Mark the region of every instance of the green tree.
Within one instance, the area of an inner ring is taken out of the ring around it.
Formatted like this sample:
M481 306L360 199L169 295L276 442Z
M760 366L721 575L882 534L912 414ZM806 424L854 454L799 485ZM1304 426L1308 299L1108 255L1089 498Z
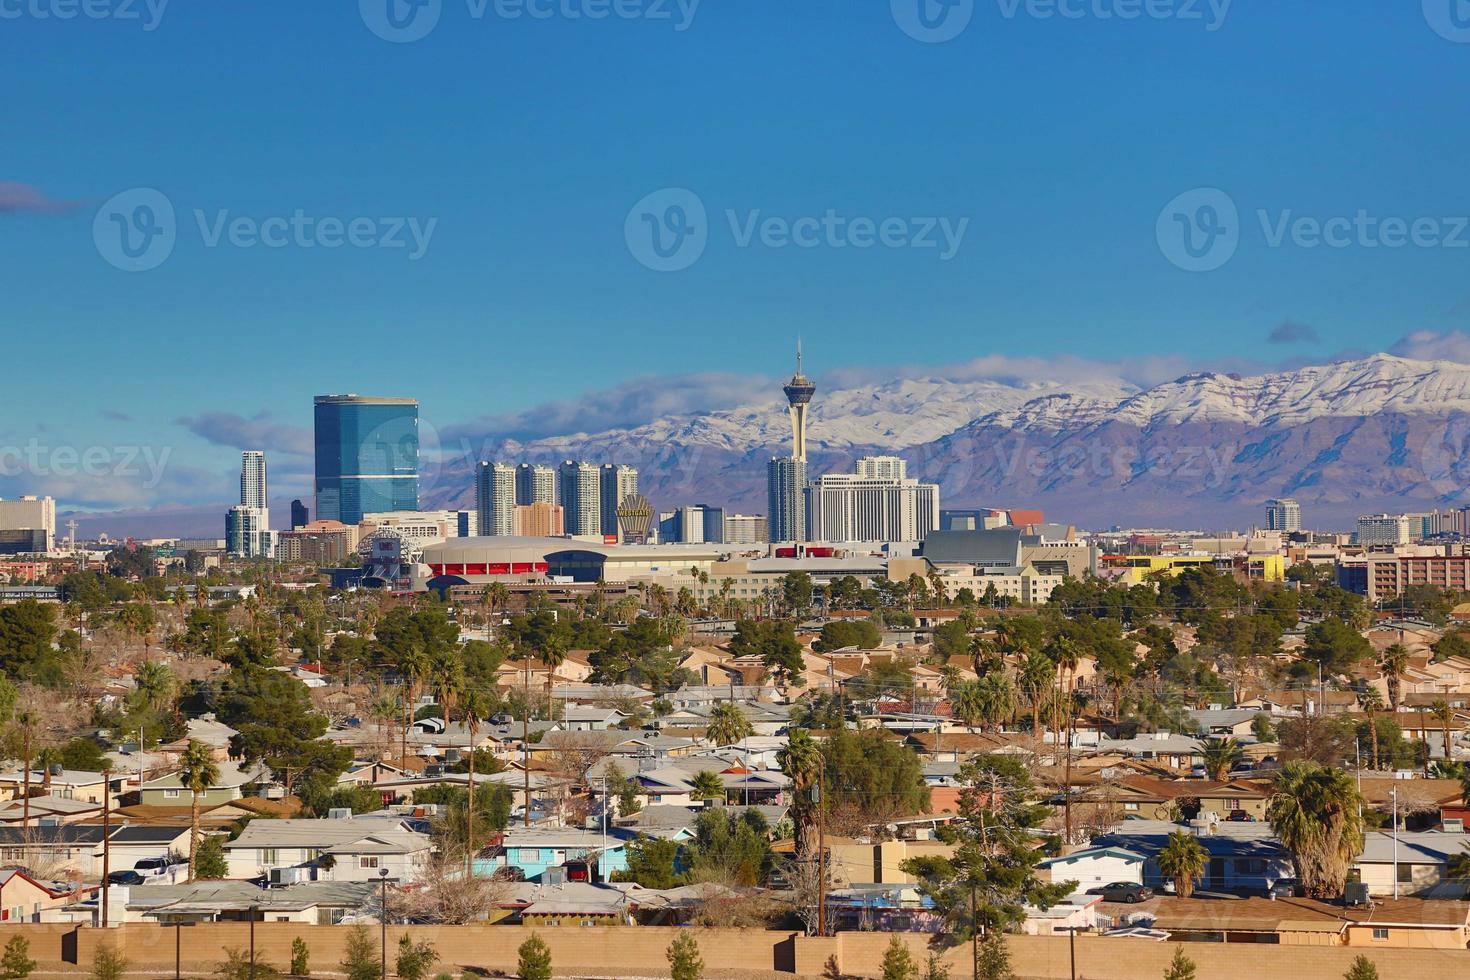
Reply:
M348 980L379 980L382 970L378 950L369 931L364 925L351 926L347 934L345 945L345 957L340 965Z
M789 731L787 743L778 753L777 760L783 773L792 780L792 810L795 823L796 853L801 860L811 858L812 830L820 803L815 799L817 786L821 778L825 763L820 747L807 730L796 728Z
M1233 765L1243 757L1243 752L1239 743L1232 737L1208 739L1202 747L1201 756L1208 778L1217 781L1224 780L1228 775Z
M1363 843L1363 825L1359 810L1363 801L1351 776L1344 770L1294 760L1286 763L1276 776L1266 815L1278 839L1292 853L1298 876L1309 898L1338 898L1342 893L1349 865L1360 851Z
M1379 974L1375 966L1369 959L1362 955L1358 955L1351 964L1349 969L1344 976L1344 980L1379 980Z
M820 749L824 761L827 814L840 824L839 831L857 833L866 825L889 822L892 818L925 812L929 804L929 791L924 780L921 760L913 750L887 737L880 730L869 729L861 731L843 730L822 741Z
M1409 656L1408 650L1403 644L1395 643L1386 648L1378 657L1377 664L1386 681L1390 709L1397 714L1400 702L1401 678L1408 668Z
M0 960L0 980L25 980L34 970L37 964L29 958L29 941L24 936L14 935L6 942Z
M127 958L116 950L112 943L103 943L97 950L94 957L91 973L91 980L122 980L129 964ZM367 978L352 978L352 980L367 980Z
M781 581L782 596L787 608L799 615L804 614L812 604L814 591L812 578L810 574L804 571L794 571L786 574Z
M1302 656L1304 660L1320 665L1324 673L1329 675L1349 673L1356 664L1372 655L1373 651L1371 645L1355 627L1337 617L1329 617L1307 628Z
M222 845L227 838L221 835L215 834L203 838L199 841L194 857L191 862L191 874L194 879L222 879L229 876L228 862Z
M531 937L524 941L518 948L518 964L517 973L521 980L551 980L552 972L551 951L545 942L534 932Z
M1269 742L1274 741L1276 734L1270 713L1261 712L1256 714L1252 721L1251 727L1253 737L1262 742Z
M400 937L395 963L395 973L404 980L422 980L439 957L435 946L426 939L415 942L407 935Z
M769 829L763 817L756 810L747 810L739 814L728 808L715 807L701 811L694 824L694 838L686 845L685 852L691 876L695 881L720 883L732 886L747 887L760 884L771 864Z
M683 930L671 943L666 951L666 958L670 966L672 980L701 980L705 967L698 944L693 935Z
M960 772L959 820L943 829L942 839L955 846L951 856L922 856L904 861L902 870L917 877L921 893L930 898L958 941L967 941L980 930L1000 930L1024 920L1027 905L1045 908L1055 905L1072 892L1077 882L1042 883L1035 868L1044 856L1040 846L1040 829L1050 814L1048 808L1029 802L1034 790L1026 766L1011 756L981 755L964 764Z
M980 942L978 980L1015 980L1008 946L1003 932L997 928L987 930Z
M943 963L935 953L931 952L927 957L926 966L923 976L923 980L950 980L950 968ZM961 593L968 590L961 589Z
M1161 875L1174 881L1176 896L1187 899L1191 896L1196 883L1203 875L1208 865L1208 853L1195 837L1182 831L1172 833L1168 836L1166 844L1159 853L1156 859Z
M310 977L309 950L305 941L301 936L293 937L291 949L290 974L295 977Z
M918 968L908 947L897 935L892 935L885 951L881 965L881 980L918 980Z
M1177 948L1164 976L1164 980L1196 980L1196 965L1193 960L1186 956L1182 948Z
M214 975L222 980L277 980L281 975L278 970L260 961L258 957L252 962L249 952L235 947L224 948L225 958L216 964Z
M645 888L666 889L675 887L681 883L681 877L677 870L679 844L670 840L641 835L627 846L627 870L612 873L614 880L635 882Z
M66 769L91 772L99 772L108 763L103 748L95 740L83 737L74 737L62 745L58 753L57 761Z
M858 620L840 619L823 624L820 637L813 645L813 650L819 653L828 653L850 647L861 649L874 649L881 645L882 635L877 626L869 619Z
M695 774L692 784L691 799L698 801L713 799L723 799L725 795L725 787L719 774L711 770L701 770Z

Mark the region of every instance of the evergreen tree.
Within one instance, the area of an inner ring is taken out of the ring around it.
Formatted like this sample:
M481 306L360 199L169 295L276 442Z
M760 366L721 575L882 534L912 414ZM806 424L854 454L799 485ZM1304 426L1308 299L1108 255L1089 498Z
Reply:
M1362 954L1355 958L1345 976L1345 980L1379 980L1379 974L1374 964Z
M23 980L30 975L36 966L36 962L28 958L29 942L25 937L17 935L11 937L5 944L3 953L0 957L0 980Z
M427 939L415 943L408 935L401 937L395 962L395 973L404 980L421 980L439 958L436 949Z
M931 952L928 957L923 980L950 980L950 968L941 962L937 955Z
M884 954L881 967L881 980L917 980L918 970L908 946L897 935L893 935Z
M382 971L378 951L367 928L359 925L351 928L346 939L346 956L340 965L349 980L378 980Z
M692 934L686 931L679 934L666 950L666 957L670 965L672 980L701 980L705 966L698 945Z
M976 980L1015 980L1009 950L1003 933L997 928L989 928L981 940L979 952L979 968Z
M1196 980L1196 965L1193 960L1186 956L1182 948L1176 949L1163 980Z
M211 835L200 840L197 850L193 870L195 879L222 879L229 876L228 862L223 851L223 843L226 838L221 835Z
M518 974L521 980L551 980L552 974L551 952L547 944L535 933L518 947Z
M307 945L301 936L293 938L291 949L291 958L290 973L296 977L306 977L310 976L309 957L309 951Z
M128 960L109 943L100 946L95 955L91 975L91 980L121 980L128 966Z

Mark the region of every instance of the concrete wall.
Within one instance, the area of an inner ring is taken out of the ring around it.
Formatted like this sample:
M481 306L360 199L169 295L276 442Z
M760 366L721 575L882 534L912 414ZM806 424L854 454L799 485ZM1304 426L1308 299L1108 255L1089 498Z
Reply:
M1470 952L1463 950L1358 949L1323 947L1159 943L1083 936L1076 941L1077 976L1089 980L1132 980L1162 976L1174 951L1182 947L1198 966L1198 980L1238 980L1242 976L1274 977L1288 971L1294 980L1340 980L1357 954L1363 951L1376 965L1382 980L1422 980L1426 977L1462 974L1470 964ZM831 958L847 976L877 977L889 933L846 933L830 938L807 938L781 932L730 930L692 930L709 970L781 971L815 977L822 974ZM26 935L40 974L86 973L100 943L111 943L128 957L132 972L169 975L174 967L174 930L153 925L132 925L109 931L50 925L6 926L5 935ZM669 975L664 950L681 930L644 927L560 928L537 930L551 947L556 975L621 973L652 977ZM398 938L405 933L435 942L443 961L435 970L462 970L468 966L514 973L517 948L532 930L510 926L424 927L389 927L390 961ZM348 928L275 923L256 925L256 945L260 960L282 969L288 965L292 938L300 936L309 944L313 974L339 973ZM229 923L182 929L180 934L185 972L211 973L227 947L249 948L249 925ZM1016 973L1022 978L1069 978L1069 944L1065 938L1012 936L1008 940ZM961 947L943 955L958 980L970 974L969 948ZM902 937L921 961L928 953L924 936L908 933ZM378 927L368 927L376 944Z

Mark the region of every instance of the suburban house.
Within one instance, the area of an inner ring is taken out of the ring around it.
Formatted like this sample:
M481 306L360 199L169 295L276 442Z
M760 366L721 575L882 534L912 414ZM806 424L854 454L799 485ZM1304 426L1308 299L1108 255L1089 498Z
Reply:
M13 799L0 804L0 824L23 825L28 810L30 826L35 826L43 819L49 818L50 822L71 823L101 818L102 804L54 795L30 797L28 808L23 800Z
M1370 906L1350 907L1315 900L1250 898L1234 901L1163 898L1153 914L1153 927L1168 932L1173 941L1186 941L1377 948L1427 948L1463 950L1470 939L1470 903L1408 899L1381 901Z
M200 795L200 805L215 805L239 799L246 795L245 786L270 780L269 773L260 766L246 768L234 763L226 762L218 764L220 776L210 788ZM178 771L143 783L140 792L140 803L144 805L173 806L192 805L193 793L183 784Z
M104 779L102 772L94 772L62 769L48 773L37 770L31 771L30 786L32 793L42 793L63 798L101 804L103 800ZM0 800L19 799L23 794L25 783L25 772L0 773ZM125 774L114 772L110 788L113 796L122 791Z
M58 874L65 870L72 870L87 878L100 879L103 832L100 825L78 823L26 827L12 826L0 827L0 863L8 865L24 865L32 868L43 867L50 873ZM112 828L113 833L121 828Z
M1204 780L1167 780L1138 775L1129 775L1113 781L1103 781L1082 791L1077 799L1102 805L1117 806L1123 815L1140 817L1145 820L1173 820L1180 816L1190 818L1212 813L1221 821L1235 811L1242 811L1254 821L1264 820L1270 793L1265 782L1236 779L1217 782Z
M575 828L530 828L508 830L500 847L494 849L490 855L476 859L476 868L479 873L492 874L504 868L518 868L528 881L556 882L543 876L551 869L565 869L568 862L587 862L594 867L567 870L583 871L585 881L606 880L612 872L627 870L625 840L619 836ZM561 881L578 880L576 874L563 873Z
M113 828L109 841L109 860L111 870L131 869L140 861L149 859L166 858L170 856L188 858L190 830L187 826L171 825L158 826L150 825L123 825ZM180 868L186 876L187 868Z
M1430 889L1447 879L1446 866L1452 857L1470 852L1470 834L1438 831L1401 832L1396 835L1389 832L1370 832L1365 835L1364 849L1353 866L1360 880L1367 885L1371 896L1394 895L1396 881L1400 896L1410 896Z
M560 711L556 712L565 728L570 731L606 731L619 725L631 716L617 709L577 705L567 705Z
M388 816L364 815L344 818L261 820L250 822L236 840L223 844L231 878L275 877L284 883L312 880L347 882L377 880L384 869L397 881L417 881L427 864L433 844L430 838L411 829L404 819Z
M1143 883L1159 891L1172 884L1159 872L1156 856L1166 846L1169 834L1182 831L1193 833L1209 855L1205 876L1197 886L1201 890L1264 894L1279 881L1295 877L1290 853L1272 836L1269 825L1260 823L1218 824L1214 832L1199 832L1187 826L1164 821L1126 820L1093 841L1094 846L1119 848L1146 856L1143 872Z
M45 909L56 908L76 900L82 895L95 890L95 886L83 886L77 882L49 881L36 878L24 869L13 868L0 871L0 922L12 923L39 922Z
M1044 879L1052 882L1077 881L1076 891L1085 892L1093 888L1117 882L1143 883L1144 868L1147 858L1145 854L1122 847L1094 847L1042 861L1036 866Z
M114 888L110 899L109 918L117 924L153 922L166 926L195 923L248 921L254 915L257 921L329 925L341 923L347 915L356 916L373 903L379 886L374 882L308 882L286 886L263 886L255 882L225 879ZM42 921L91 924L96 921L99 903L95 895L89 898L52 908L42 913Z

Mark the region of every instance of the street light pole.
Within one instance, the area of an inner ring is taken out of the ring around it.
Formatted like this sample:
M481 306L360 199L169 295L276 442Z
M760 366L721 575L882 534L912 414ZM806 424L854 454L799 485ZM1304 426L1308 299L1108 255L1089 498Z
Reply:
M1392 805L1393 843L1394 889L1394 897L1396 901L1399 897L1399 870L1398 847L1399 842L1398 825L1398 790L1396 786L1391 789Z
M252 904L249 909L250 923L249 930L250 952L250 958L249 975L251 980L255 980L256 974L256 956L255 933L255 923L257 915L257 906Z

